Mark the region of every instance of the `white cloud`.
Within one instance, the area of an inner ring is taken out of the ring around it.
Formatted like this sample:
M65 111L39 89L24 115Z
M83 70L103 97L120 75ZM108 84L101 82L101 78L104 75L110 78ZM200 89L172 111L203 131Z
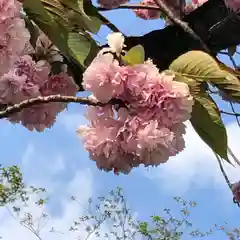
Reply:
M187 122L187 133L185 137L186 143L186 149L181 153L156 169L150 169L150 171L144 170L144 175L149 178L160 183L164 190L169 191L176 195L183 194L192 187L204 188L209 187L222 188L228 190L227 186L221 173L215 156L212 151L200 138L196 133L191 125ZM227 125L227 129L229 141L229 145L237 157L240 156L239 141L240 128L234 123ZM240 180L240 167L236 168L231 167L229 164L223 164L231 181L235 181Z
M59 116L57 120L57 124L59 124L65 128L65 130L71 133L72 132L75 134L78 127L81 125L87 124L87 120L84 116L84 113L85 111L83 107L78 112L74 111L75 112L70 112L66 111L60 115Z

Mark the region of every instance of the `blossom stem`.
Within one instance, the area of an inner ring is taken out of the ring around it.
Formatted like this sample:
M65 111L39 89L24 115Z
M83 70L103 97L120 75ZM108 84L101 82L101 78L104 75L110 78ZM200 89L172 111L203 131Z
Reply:
M230 148L229 146L228 149L228 154L233 158L236 163L240 166L240 162L233 152Z
M220 169L221 172L227 184L231 191L232 191L232 184L231 184L229 179L228 178L226 173L223 167L220 157L215 153L214 153L217 159Z
M51 96L41 96L23 101L18 104L13 105L8 107L4 110L0 112L0 119L8 117L12 114L19 112L24 109L35 105L46 103L55 102L74 103L79 103L83 105L96 106L104 106L108 104L119 104L119 100L115 99L111 100L107 103L96 102L88 98L79 97L71 96L53 95L49 95Z
M177 17L174 14L169 7L162 1L164 0L154 0L155 2L159 7L164 14L175 24L179 26L194 39L200 43L204 50L210 54L211 54L211 52L210 50L200 37L189 27L187 23L181 20Z

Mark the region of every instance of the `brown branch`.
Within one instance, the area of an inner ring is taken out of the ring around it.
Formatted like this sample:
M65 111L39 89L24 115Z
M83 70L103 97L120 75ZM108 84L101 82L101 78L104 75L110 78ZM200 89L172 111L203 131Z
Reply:
M100 14L98 16L105 26L106 25L111 31L116 32L121 32L116 26L105 17ZM124 37L127 37L123 34L125 33L122 33Z
M110 11L120 9L145 9L154 10L163 11L157 6L151 5L135 4L123 4L119 6L120 7L110 9L108 8L100 7L96 8L100 11Z
M159 7L167 16L172 22L179 26L195 40L197 40L201 45L205 51L211 54L211 52L210 50L201 38L191 29L187 23L177 18L174 14L165 3L161 0L154 0L155 2Z
M104 106L108 104L120 104L120 100L114 99L110 101L107 103L95 102L92 100L88 98L79 97L71 96L53 95L49 95L51 96L42 97L42 96L26 100L12 106L7 107L4 111L0 111L0 119L8 117L12 114L19 112L26 108L36 105L46 103L54 102L73 103L79 103L83 105L96 106Z

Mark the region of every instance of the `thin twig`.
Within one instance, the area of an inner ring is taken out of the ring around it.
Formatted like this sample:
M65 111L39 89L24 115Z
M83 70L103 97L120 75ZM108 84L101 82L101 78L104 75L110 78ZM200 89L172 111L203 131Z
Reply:
M240 162L233 152L230 148L231 147L227 147L228 153L234 160L240 167Z
M123 34L125 33L123 33L111 22L106 18L100 14L99 14L98 18L99 17L102 22L103 20L104 25L106 25L111 31L116 32L121 32L124 37L127 37Z
M189 27L187 23L181 20L174 15L174 14L165 3L161 0L154 0L156 4L157 4L164 14L166 14L169 19L174 23L179 26L194 39L198 41L200 43L204 50L210 54L211 54L211 52L209 48L207 46L197 34Z
M234 108L233 104L231 101L229 102L233 113L236 119L238 125L240 128L240 122L238 118L240 115L238 112L237 114Z
M235 68L237 71L238 67L233 57L234 56L229 55L229 59L230 59L232 63L234 68Z
M238 116L236 117L240 116L240 113L238 113L234 112L236 113L228 112L221 110L220 113L223 114L234 116Z
M40 240L43 240L40 235L36 232L34 228L30 227L27 225L26 225L20 221L18 221L18 220L11 211L7 205L6 208L8 212L15 221L16 221L22 226L27 229Z
M0 119L8 117L12 114L19 112L24 109L32 106L40 104L53 102L74 103L79 103L83 105L96 106L104 106L108 104L119 104L120 102L119 100L115 99L112 100L107 103L95 102L92 100L88 98L79 97L71 96L53 95L49 95L51 96L42 97L42 96L23 101L20 103L9 107L2 111L0 111Z
M229 179L228 178L226 173L222 165L222 163L220 157L215 153L214 153L217 159L221 172L227 184L231 191L232 191L232 184L231 184Z

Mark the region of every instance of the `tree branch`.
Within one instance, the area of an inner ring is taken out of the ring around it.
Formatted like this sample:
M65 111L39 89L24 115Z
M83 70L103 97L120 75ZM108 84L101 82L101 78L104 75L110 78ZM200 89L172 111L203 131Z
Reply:
M233 116L240 116L240 113L236 113L235 111L235 113L223 111L221 109L220 113Z
M151 5L135 4L123 4L119 6L119 7L111 9L102 7L100 7L96 8L100 11L109 11L121 9L145 9L154 10L163 11L157 6Z
M0 111L0 119L8 117L12 114L19 112L24 109L32 106L40 104L53 102L74 103L79 103L83 105L96 106L104 106L108 104L113 104L111 105L117 104L121 104L121 101L117 99L110 100L108 103L95 102L92 100L88 98L77 97L73 96L72 96L52 95L44 97L42 97L42 96L26 100L12 106L7 107L4 111Z
M223 0L210 0L189 14L184 16L183 21L198 35L211 51L211 55L215 56L218 51L228 48L230 46L238 45L240 42L240 19L231 19L225 20L230 12L227 9ZM192 37L178 25L174 24L175 25L170 25L162 29L152 31L142 36L138 36L128 37L125 42L127 46L127 50L139 44L140 44L144 47L146 60L150 57L160 70L166 70L173 60L188 51L197 50L205 51L205 50L200 42ZM212 28L215 24L224 22L216 28Z
M202 46L205 51L209 53L211 53L210 49L207 46L201 38L190 28L186 22L182 21L176 17L169 7L161 0L154 0L155 2L159 7L167 16L172 22L179 26L195 40L199 42Z
M240 44L240 19L235 16L229 18L229 12L223 0L209 0L192 12L183 17L182 21L195 32L208 47L211 51L211 55L215 57L218 52L231 46L235 46ZM185 53L192 50L198 50L205 51L201 43L184 30L181 26L175 24L167 26L163 29L155 30L141 36L135 36L125 37L126 51L139 44L143 46L145 51L145 58L148 59L148 58L152 59L154 64L156 64L160 71L168 69L169 66L176 58ZM83 70L76 66L73 70L74 79L83 91L81 84L82 74ZM151 8L148 6L128 5L124 4L120 8L132 9L139 8ZM102 8L98 8L100 10L106 11ZM152 7L157 10L156 7L151 6Z

